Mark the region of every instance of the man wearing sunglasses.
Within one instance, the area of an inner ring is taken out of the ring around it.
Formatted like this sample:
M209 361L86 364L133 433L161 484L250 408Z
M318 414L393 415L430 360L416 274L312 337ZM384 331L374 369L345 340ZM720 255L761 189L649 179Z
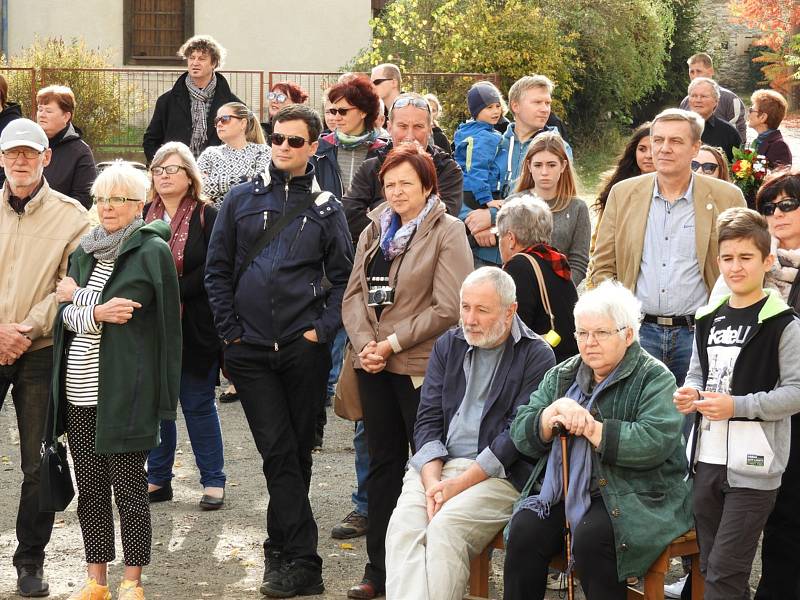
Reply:
M461 208L463 188L463 175L459 166L447 153L433 145L431 141L433 123L429 105L422 95L414 93L403 93L395 100L389 113L388 128L392 140L385 146L377 151L377 155L364 161L354 175L349 189L345 194L343 202L352 239L356 242L364 228L371 223L366 214L384 201L383 191L378 179L378 174L385 159L391 149L402 144L414 143L425 149L432 156L437 173L439 196L446 206L448 213L457 217Z
M386 63L377 66L372 69L370 78L375 87L375 91L384 103L385 111L389 110L395 101L402 93L402 78L400 70L396 65L390 63Z
M224 360L239 397L262 461L269 495L264 577L260 592L271 597L321 594L324 590L321 574L322 560L317 551L318 531L308 498L317 415L325 395L331 360L329 346L341 324L341 303L352 268L353 250L340 202L328 192L311 193L316 171L308 162L316 150L321 127L319 115L307 105L295 104L282 108L273 119L269 181L262 177L232 188L221 208L209 243L205 281L217 330L224 343ZM322 286L323 275L331 282L327 289Z
M227 81L221 74L216 72L224 60L226 51L213 37L206 35L197 35L186 41L177 52L178 56L187 60L187 72L179 77L171 89L158 98L152 118L143 137L143 149L149 164L160 146L169 141L179 141L189 146L196 158L207 147L221 144L214 125L214 120L220 107L228 102L242 102L231 90Z
M16 592L25 597L47 595L50 590L43 571L46 546L50 538L54 521L54 513L39 512L39 483L40 447L47 416L53 357L52 329L57 307L55 296L55 283L66 276L68 257L89 228L88 212L79 202L51 189L42 173L51 160L48 137L39 125L21 117L9 123L0 135L0 160L6 176L0 200L0 302L0 408L9 389L15 406L19 432L19 447L23 477L16 524L17 547L12 560L18 575Z
M720 87L713 79L702 77L696 77L689 85L688 89L690 110L701 116L704 120L704 127L701 139L703 143L713 147L721 148L725 153L729 162L733 162L733 148L741 145L739 133L731 124L724 120L716 117L715 112L720 100Z

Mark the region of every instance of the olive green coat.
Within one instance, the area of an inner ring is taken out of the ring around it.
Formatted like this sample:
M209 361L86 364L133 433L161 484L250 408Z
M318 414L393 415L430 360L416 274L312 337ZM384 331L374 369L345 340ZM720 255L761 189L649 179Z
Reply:
M613 527L619 580L643 574L672 540L688 531L693 525L690 483L685 480L687 465L682 431L683 417L674 407L672 397L676 387L674 376L659 362L642 349L638 342L632 342L617 369L610 376L613 380L598 394L591 412L603 426L601 443L597 450L599 460L594 461L601 493ZM512 440L520 453L537 460L531 477L523 490L521 498L527 497L534 482L542 478L550 447L542 442L539 435L539 422L542 411L557 399L563 397L574 381L582 359L578 355L550 369L526 406L520 408L510 430Z

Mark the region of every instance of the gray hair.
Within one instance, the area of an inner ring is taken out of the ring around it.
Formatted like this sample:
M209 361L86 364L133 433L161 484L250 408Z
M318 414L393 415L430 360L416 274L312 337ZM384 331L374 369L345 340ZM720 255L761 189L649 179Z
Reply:
M508 273L497 267L480 267L468 275L462 284L459 296L463 296L463 291L467 288L479 284L487 282L492 284L500 299L501 308L504 310L516 302L516 286L513 279Z
M150 182L146 174L140 169L135 167L130 161L116 160L98 174L91 188L91 196L96 197L108 197L114 195L119 195L145 203Z
M658 121L682 121L687 123L690 127L693 142L699 142L703 133L705 122L703 118L695 112L674 108L668 108L660 113L651 121L650 134L652 137L655 126Z
M516 236L518 243L526 247L540 243L551 244L553 221L551 210L545 201L533 195L526 194L506 201L498 213L496 219L498 234L500 238L511 232Z
M185 171L191 182L188 193L194 200L205 201L206 199L203 195L203 191L202 175L195 159L191 151L187 145L181 142L172 141L164 144L158 149L153 158L150 165L150 171L151 183L149 200L154 200L156 195L155 187L152 183L152 168L160 166L172 155L177 155L180 159Z
M389 78L393 79L397 81L399 86L402 82L402 77L401 72L398 66L394 64L390 63L384 63L376 66L373 70L380 70L380 72L384 78Z
M689 83L688 90L688 94L692 93L693 89L700 85L704 84L710 86L712 90L712 94L718 103L720 99L720 87L718 83L711 78L703 77L697 77Z
M425 111L427 115L427 123L430 128L433 124L433 119L429 104L426 99L422 95L415 92L402 92L395 100L393 104L389 109L388 119L389 123L394 121L394 113L395 109L394 104L399 100L405 98L411 98L415 100L420 100L425 103L425 107L420 107L413 104L414 108Z
M530 76L523 76L514 83L509 90L508 99L509 104L520 101L523 93L533 88L545 88L549 94L553 94L554 85L552 81L547 77L543 75L534 75Z
M638 340L641 315L641 302L635 297L633 293L617 281L606 280L595 288L586 292L578 299L573 312L576 325L582 316L589 315L610 318L618 328L628 327L632 329L634 340ZM618 333L622 335L624 331Z

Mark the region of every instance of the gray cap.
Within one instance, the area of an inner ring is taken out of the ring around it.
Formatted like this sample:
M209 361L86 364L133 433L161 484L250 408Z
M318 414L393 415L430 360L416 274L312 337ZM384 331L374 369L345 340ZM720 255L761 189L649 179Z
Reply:
M4 151L16 147L24 146L29 147L41 152L49 147L49 140L42 127L30 119L20 118L12 121L5 127L0 135L0 151Z

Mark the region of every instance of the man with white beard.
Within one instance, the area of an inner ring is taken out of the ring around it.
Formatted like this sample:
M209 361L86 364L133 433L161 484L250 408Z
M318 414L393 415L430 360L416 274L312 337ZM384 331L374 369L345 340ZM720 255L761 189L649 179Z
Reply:
M509 437L508 427L519 405L526 404L547 370L555 364L553 352L545 341L527 328L517 315L516 291L513 279L498 267L483 267L469 274L461 288L461 324L440 337L433 348L423 385L414 434L416 454L411 458L400 497L389 524L386 539L386 597L429 600L462 599L469 577L469 559L479 553L510 519L513 505L530 474L531 464L521 459Z

